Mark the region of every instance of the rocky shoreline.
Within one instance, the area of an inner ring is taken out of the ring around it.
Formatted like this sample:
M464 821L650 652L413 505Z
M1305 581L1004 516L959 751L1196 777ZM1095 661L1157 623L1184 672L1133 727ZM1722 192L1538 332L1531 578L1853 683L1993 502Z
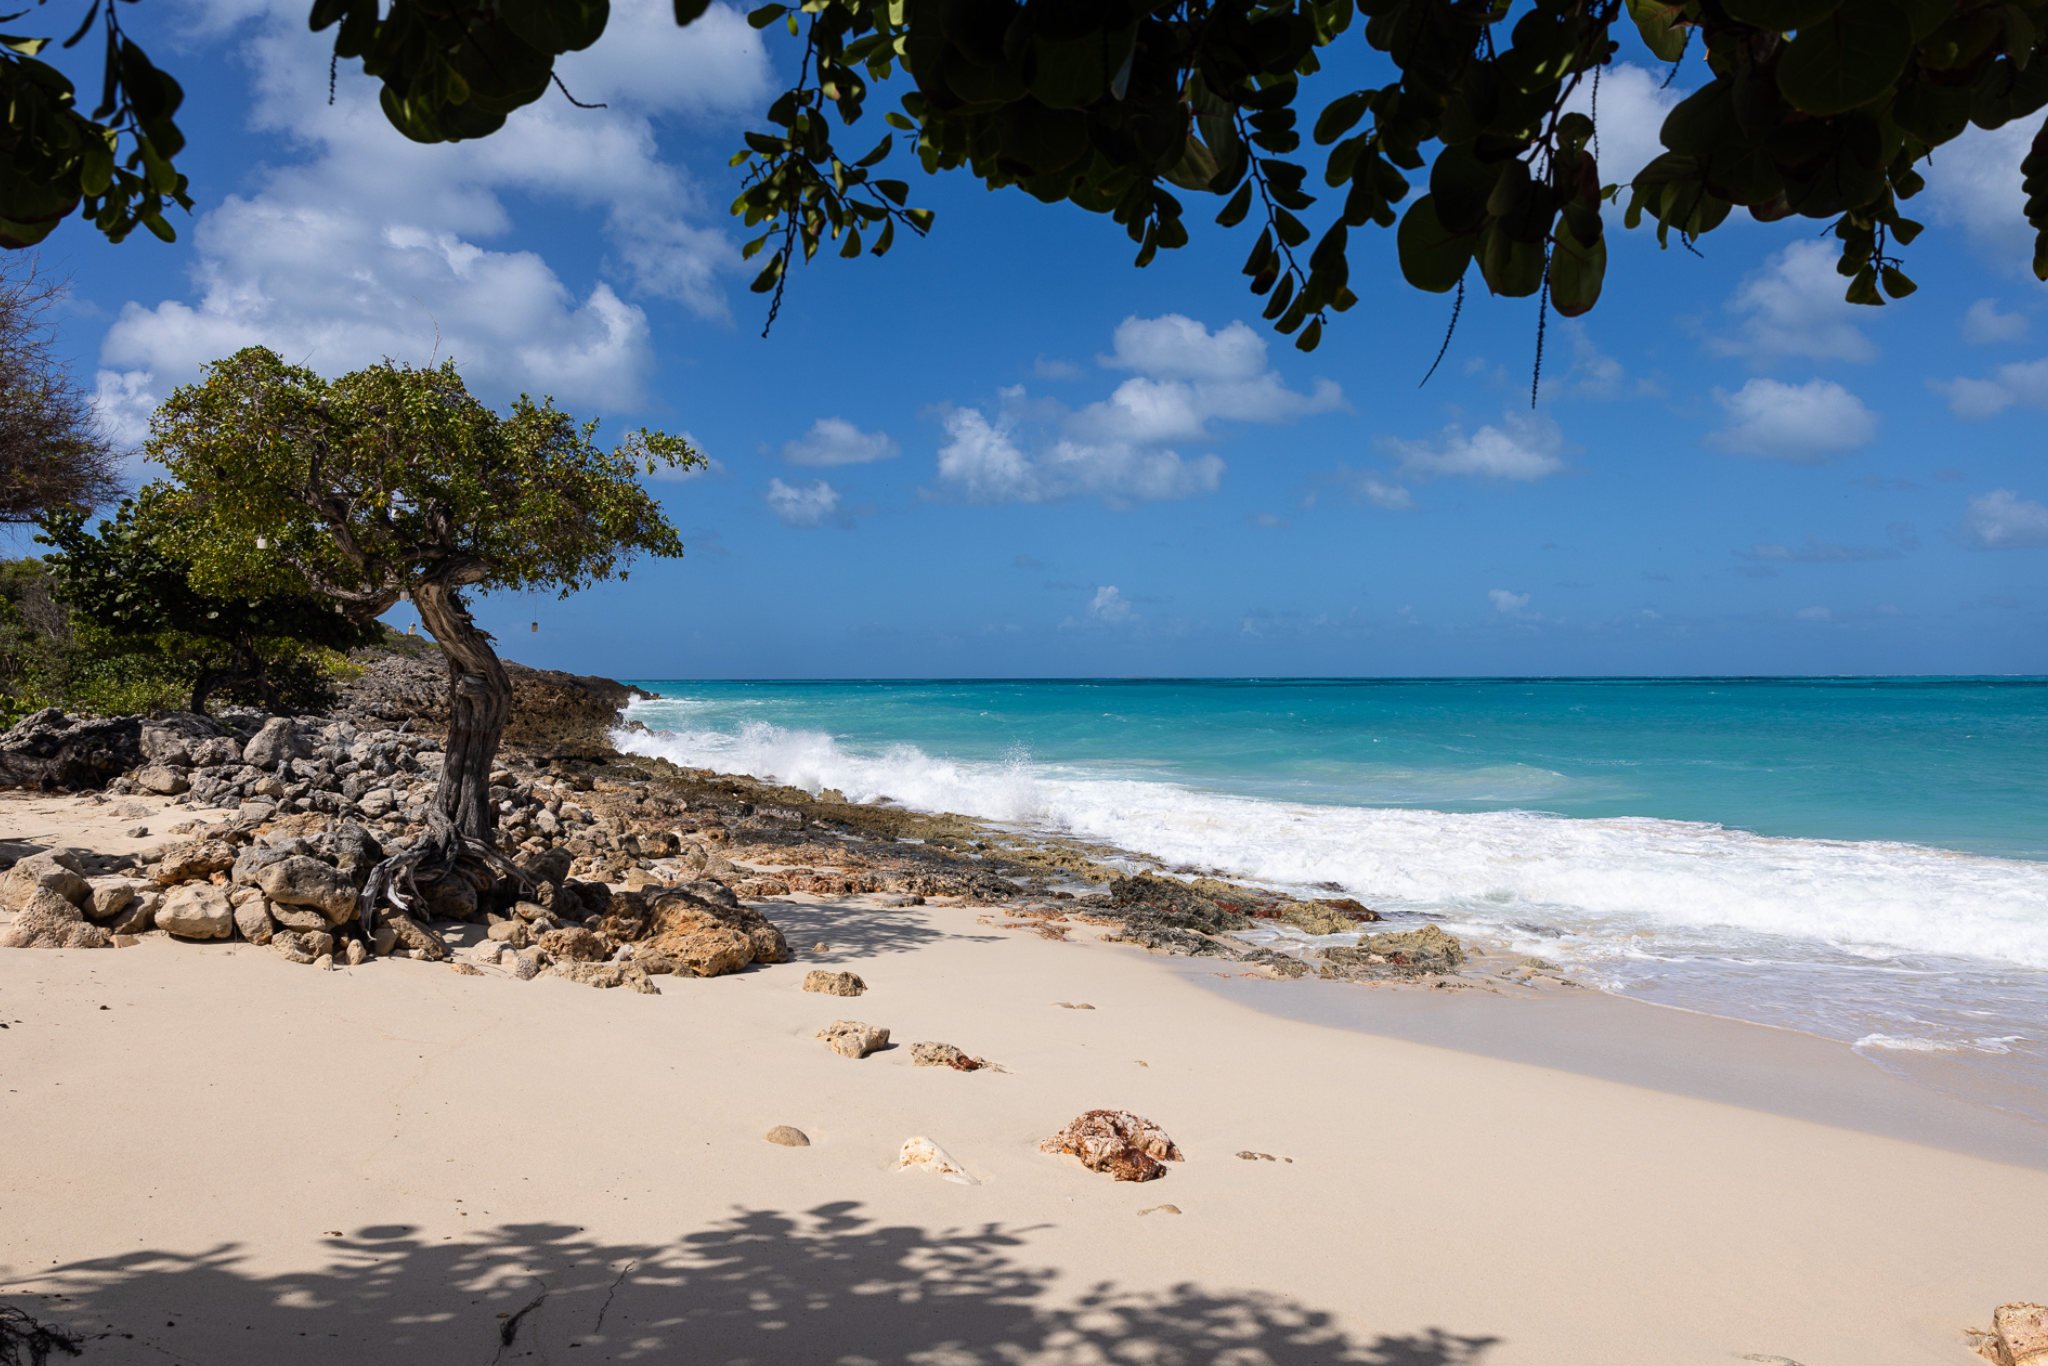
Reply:
M174 844L114 858L82 849L14 850L0 882L0 947L110 947L153 935L194 942L247 941L308 965L355 965L380 957L449 960L457 971L561 976L592 985L655 992L660 975L716 976L792 956L772 917L778 900L865 897L983 907L982 922L1061 940L1078 924L1157 953L1213 959L1249 974L1457 986L1562 982L1552 964L1473 953L1434 924L1366 933L1358 944L1296 954L1251 944L1234 932L1273 922L1316 936L1362 929L1381 917L1353 899L1302 900L1213 878L1170 876L1125 851L1019 837L958 816L927 815L698 770L617 751L607 739L634 690L613 681L514 667L514 719L491 779L502 853L522 870L526 887L514 891L455 875L422 884L403 908L361 911L361 890L376 863L421 833L441 762L436 701L446 677L430 646L373 653L331 715L86 718L39 712L0 737L0 786L89 792L105 803L148 793L193 811Z

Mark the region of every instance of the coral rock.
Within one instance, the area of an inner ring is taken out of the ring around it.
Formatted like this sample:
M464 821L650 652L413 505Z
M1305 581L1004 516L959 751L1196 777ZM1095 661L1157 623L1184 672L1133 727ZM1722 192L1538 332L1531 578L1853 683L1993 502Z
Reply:
M2035 1303L2011 1303L2001 1306L1994 1312L1992 1338L1995 1350L2003 1355L1995 1358L2005 1366L2048 1366L2048 1307Z
M816 1033L816 1037L825 1041L834 1052L849 1058L862 1058L887 1046L890 1038L889 1030L855 1021L838 1021Z
M1089 1170L1108 1173L1120 1181L1148 1181L1167 1175L1163 1162L1183 1160L1177 1145L1158 1125L1129 1111L1098 1109L1083 1113L1058 1133L1040 1142L1041 1152L1076 1156Z
M208 883L189 883L175 888L165 895L155 914L155 927L180 938L195 940L219 940L231 938L235 927L233 908L226 890Z
M224 873L234 868L237 853L232 845L220 840L196 840L183 843L165 851L152 872L152 879L160 888L207 879L217 873Z
M1362 937L1356 946L1327 948L1320 952L1324 961L1345 975L1406 977L1449 974L1466 959L1461 942L1434 924L1410 931L1385 932Z
M802 990L809 992L848 997L862 995L867 988L864 980L855 973L843 971L812 970L805 975Z
M913 1064L920 1067L941 1066L968 1072L985 1069L1004 1070L986 1060L968 1055L952 1044L940 1042L917 1042L910 1047Z
M282 956L295 963L314 964L324 957L331 959L333 948L333 936L325 931L309 931L280 930L271 937L270 946Z
M538 944L551 958L562 961L587 964L602 963L608 955L608 947L596 933L581 927L569 927L545 931L538 939ZM644 969L635 968L642 977L646 975Z
M958 1184L974 1186L981 1183L942 1148L931 1140L921 1136L914 1136L902 1144L895 1170L917 1169L931 1172Z
M112 940L106 931L85 921L76 907L47 891L39 891L38 896L44 902L22 910L0 934L0 948L101 948L110 946Z
M645 971L631 962L556 961L547 970L553 975L601 989L624 987L643 994L660 994L660 990Z
M302 855L292 855L265 866L258 876L258 884L266 896L282 907L300 907L318 911L329 925L338 925L354 918L357 906L357 887L348 876L318 859Z
M648 907L645 937L636 944L634 960L650 973L687 973L699 976L715 976L737 971L753 963L778 963L788 960L788 950L780 931L757 912L738 906L728 906L697 893L697 889L721 886L700 882L685 890L674 890L654 895Z

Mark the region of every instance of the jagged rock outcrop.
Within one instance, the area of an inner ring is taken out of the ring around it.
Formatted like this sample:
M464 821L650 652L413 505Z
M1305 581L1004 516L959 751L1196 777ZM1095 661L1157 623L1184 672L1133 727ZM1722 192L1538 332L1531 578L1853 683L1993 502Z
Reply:
M47 791L79 791L99 788L143 763L141 740L143 721L137 717L74 717L52 707L29 715L0 735L0 788L22 788Z
M1180 1149L1159 1125L1127 1110L1096 1109L1081 1114L1058 1133L1040 1142L1040 1151L1077 1157L1088 1170L1107 1173L1119 1181L1151 1181L1168 1174L1164 1162L1184 1160Z

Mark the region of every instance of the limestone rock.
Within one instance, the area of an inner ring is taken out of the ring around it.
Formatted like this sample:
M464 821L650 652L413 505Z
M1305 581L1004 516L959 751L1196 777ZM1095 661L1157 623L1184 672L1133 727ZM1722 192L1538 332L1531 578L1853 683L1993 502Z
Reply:
M954 1183L973 1186L981 1183L972 1175L941 1147L927 1137L914 1136L903 1143L894 1169L899 1171L912 1169L928 1171Z
M18 913L10 924L0 932L0 948L101 948L110 946L112 939L106 931L85 921L78 908L51 893L38 891L39 901Z
M266 722L244 746L242 758L244 763L260 769L273 770L286 761L308 757L312 751L306 738L290 718L276 717Z
M81 904L82 908L92 920L105 921L117 916L133 902L140 888L133 879L115 876L101 876L89 879L89 899Z
M727 906L689 890L675 890L653 895L647 911L645 936L635 945L634 960L650 973L676 972L705 976L723 975L756 963L778 963L788 960L788 949L781 933L759 913L745 907Z
M190 790L191 782L182 770L162 764L150 764L134 772L131 776L136 785L145 791L161 795L178 795Z
M911 1045L912 1064L921 1067L934 1067L941 1066L967 1072L986 1069L1000 1071L1005 1070L981 1058L970 1056L955 1046L945 1042L918 1042Z
M324 957L330 960L333 949L333 936L327 931L307 931L279 930L271 939L270 946L290 961L303 964L314 964Z
M83 907L89 902L91 886L79 872L76 858L67 850L46 850L19 860L0 877L0 910L25 910L37 890L48 891L74 906Z
M22 788L45 791L98 789L137 766L143 759L140 742L141 719L136 717L104 718L72 718L54 707L27 716L0 736L0 788Z
M764 1139L769 1143L787 1147L810 1147L810 1140L803 1131L788 1125L778 1125L765 1132Z
M515 979L523 981L531 980L539 974L542 965L540 955L536 949L513 953L510 957L510 968Z
M207 879L217 873L227 873L233 868L237 857L235 847L222 840L191 840L172 847L164 852L152 872L152 880L162 888Z
M855 973L845 971L812 970L805 975L802 990L809 992L848 997L862 995L866 989L865 981Z
M540 935L537 945L556 961L589 964L602 963L608 955L608 947L598 935L583 927L570 927L549 930ZM640 975L646 976L644 968L635 968Z
M155 913L163 898L164 893L155 887L145 885L138 888L130 901L106 926L109 933L121 937L137 936L153 930Z
M644 970L630 962L555 961L548 969L551 974L597 988L608 989L622 986L643 994L660 994L660 990Z
M2003 1366L2048 1366L2048 1307L2035 1303L2011 1303L2000 1306L1993 1314L1992 1340Z
M268 913L281 927L300 932L310 932L327 930L331 923L325 914L319 910L309 907L272 904Z
M845 1057L859 1059L888 1046L890 1034L887 1029L855 1021L838 1021L816 1033L816 1037L826 1042L833 1051Z
M1088 1111L1039 1145L1042 1152L1075 1156L1090 1170L1107 1173L1120 1181L1150 1181L1168 1174L1164 1162L1182 1160L1182 1153L1170 1137L1155 1123L1128 1111L1099 1109Z
M263 896L252 889L243 889L231 896L232 914L236 929L244 940L252 944L261 946L269 943L276 930Z
M1363 937L1355 947L1333 947L1322 950L1320 957L1337 971L1334 975L1407 977L1450 974L1464 961L1465 953L1461 942L1434 924L1410 931L1384 932Z
M381 928L387 928L393 932L395 945L405 948L415 957L431 961L440 961L449 957L449 949L445 943L409 916L399 912L387 910L381 914Z
M361 939L350 938L344 946L344 960L349 967L361 966L368 959L368 953Z
M230 938L235 928L232 905L225 889L206 883L186 883L168 892L156 912L154 926L180 938L196 940L218 940Z
M311 857L292 855L265 866L258 876L258 884L269 899L282 907L300 907L318 911L330 925L344 924L355 916L357 905L357 888L353 881L339 870Z

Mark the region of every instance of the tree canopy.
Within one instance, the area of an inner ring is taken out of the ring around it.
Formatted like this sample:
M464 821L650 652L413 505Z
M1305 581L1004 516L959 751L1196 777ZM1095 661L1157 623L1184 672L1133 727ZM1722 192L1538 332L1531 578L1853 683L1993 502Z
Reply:
M0 524L27 524L56 509L93 506L112 498L118 490L117 455L98 423L90 399L58 357L49 314L62 295L62 287L27 264L0 264Z
M790 267L832 245L844 256L889 250L900 224L921 233L932 219L887 170L898 139L925 172L963 169L987 184L1113 216L1137 246L1138 265L1189 241L1188 206L1198 196L1220 201L1215 221L1255 234L1243 269L1275 327L1312 349L1330 316L1357 302L1350 257L1355 232L1394 229L1403 276L1422 290L1458 291L1474 273L1496 295L1541 296L1568 316L1592 309L1604 282L1609 211L1690 242L1742 210L1763 221L1802 217L1832 226L1849 300L1872 305L1913 292L1900 253L1922 230L1902 206L1923 188L1922 165L1957 136L2038 114L2048 102L2048 0L809 0L754 8L752 23L783 28L800 48L797 82L775 99L734 160L747 171L733 211L758 232L745 248L763 261L754 287L778 301ZM14 143L1 185L7 241L32 240L75 210L118 239L138 220L165 236L164 200L190 204L173 158L179 90L118 28L116 0L94 0L76 42L102 17L108 75L99 110L85 117L29 39L5 39L0 85L12 102ZM608 0L314 0L310 26L333 34L334 56L380 82L384 113L407 136L430 143L486 136L551 87L556 58L602 39ZM1594 120L1579 109L1632 30L1659 61L1703 57L1705 80L1663 123L1664 152L1624 186L1602 177ZM2048 280L2048 129L2025 159L2026 215L2039 234L2032 267ZM880 140L839 146L883 88L896 96ZM673 0L678 23L699 19L710 0ZM1326 67L1346 42L1366 59Z
M636 476L701 464L702 458L681 439L642 429L608 452L594 443L596 422L579 423L548 401L522 396L502 415L469 394L452 360L431 368L386 362L329 380L256 347L210 365L203 381L178 388L153 416L148 451L176 481L160 490L174 552L191 564L193 585L206 592L288 591L325 597L356 621L370 621L407 596L442 647L450 668L451 728L439 804L461 835L487 844L493 827L487 777L507 717L511 688L488 636L474 625L463 596L466 589L549 589L565 596L595 581L622 576L636 555L680 556L681 540Z

